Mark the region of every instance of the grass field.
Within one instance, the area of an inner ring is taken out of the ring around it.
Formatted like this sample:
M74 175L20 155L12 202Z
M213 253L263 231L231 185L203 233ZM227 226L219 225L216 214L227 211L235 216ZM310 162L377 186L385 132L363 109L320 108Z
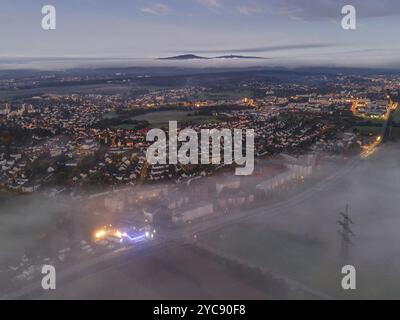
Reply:
M169 121L178 121L178 126L180 122L181 123L192 122L196 123L200 123L209 122L217 119L213 116L205 116L191 115L191 112L185 111L171 110L173 111L164 111L148 113L131 118L137 120L144 120L148 121L153 128L158 128L167 127Z
M246 97L250 97L252 93L252 91L247 89L238 89L240 90L235 89L235 90L231 89L227 89L225 90L221 90L217 92L208 92L198 97L200 100L203 99L219 100L220 99L240 99Z
M373 136L378 135L382 133L383 122L385 122L383 120L375 119L368 119L368 121L369 125L357 125L358 123L353 127L353 129L357 129L360 131L361 135L368 136ZM392 127L392 137L396 138L400 138L400 127ZM393 121L397 123L400 123L400 110L396 110L393 114ZM361 123L365 121L360 121L360 124L363 124Z
M380 135L382 132L382 127L368 126L357 126L353 128L355 128L359 130L361 135L368 136L373 136ZM400 128L398 127L393 127L392 129L392 133L391 133L393 138L400 138Z
M393 121L399 123L400 123L400 110L396 109L398 110L394 111L393 116Z

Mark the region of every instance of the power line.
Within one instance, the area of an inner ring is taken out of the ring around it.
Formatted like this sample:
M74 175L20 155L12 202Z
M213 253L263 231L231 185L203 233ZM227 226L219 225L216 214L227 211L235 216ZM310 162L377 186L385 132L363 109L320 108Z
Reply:
M341 216L342 220L337 221L337 222L341 228L338 232L341 236L342 242L341 246L342 254L343 258L347 259L349 255L349 247L353 244L350 238L355 236L355 235L350 226L354 223L350 217L349 214L349 206L347 203L346 206L345 212L340 212L339 215Z

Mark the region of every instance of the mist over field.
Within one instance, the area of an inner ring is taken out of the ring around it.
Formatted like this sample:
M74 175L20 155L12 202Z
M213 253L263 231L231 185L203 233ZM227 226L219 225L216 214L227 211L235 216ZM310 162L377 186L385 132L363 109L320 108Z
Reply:
M398 298L400 286L395 280L400 272L400 250L398 246L400 222L398 195L400 187L399 155L398 142L385 146L370 158L363 161L349 174L337 184L301 203L288 209L284 209L272 217L259 217L251 218L242 225L233 226L214 234L210 234L209 244L217 244L222 250L285 275L337 297L346 298ZM348 260L343 258L341 250L341 238L337 221L342 219L338 213L344 211L347 203L349 207L349 214L355 224L351 226L355 236L351 238L352 243ZM346 293L340 288L341 269L344 264L354 265L358 272L357 291Z
M17 258L23 255L27 249L36 245L44 235L56 226L58 216L61 210L67 209L58 202L39 195L29 196L14 197L3 200L0 205L0 240L2 244L2 249L0 253L0 262L7 261L7 258Z
M66 71L81 68L177 68L182 69L186 68L199 69L230 69L253 68L286 68L291 69L308 67L349 68L370 68L371 66L368 56L360 56L357 61L357 65L347 59L348 54L340 48L337 53L328 52L322 56L313 54L300 57L293 58L284 54L272 55L268 53L263 59L253 59L249 58L241 59L214 59L204 60L200 59L186 60L159 60L157 56L148 58L90 57L80 57L34 58L26 57L16 58L0 57L0 70L23 70L54 71ZM396 59L390 60L380 58L373 68L380 68L386 70L400 70L400 65ZM334 62L331 60L331 56L342 56L342 58Z
M293 196L300 194L310 188L316 188L315 193L295 204L271 213L267 212L268 204L256 215L249 213L249 217L211 231L204 230L197 235L199 243L214 247L221 253L235 257L273 273L298 282L307 287L315 289L333 297L350 298L397 298L400 287L394 280L400 272L400 253L398 248L400 221L397 193L400 188L399 152L398 143L391 143L380 148L374 155L358 164L353 171L335 184L320 189L307 183L302 187L297 187ZM73 211L84 204L45 198L38 195L11 199L1 204L0 215L2 250L0 259L21 255L25 249L37 244L50 231L57 228L57 218L61 212ZM77 273L70 284L59 287L58 293L52 298L73 297L115 298L127 296L139 298L182 298L186 296L201 298L209 296L204 292L196 296L196 290L183 284L195 275L189 270L185 271L186 275L175 269L169 277L171 286L178 286L174 292L162 292L155 284L151 285L136 278L136 285L141 287L140 294L131 292L129 288L122 285L126 270L117 261L113 273L113 281L121 282L121 293L97 295L109 282L96 280L97 274L88 277ZM144 272L141 267L152 268L155 273L162 272L168 264L186 264L179 256L194 255L193 249L181 248L180 255L173 248L169 256L148 254L136 261L137 277ZM344 260L341 251L341 238L338 232L339 212L343 210L348 203L350 217L355 223L352 227L355 235L352 239L349 258ZM345 264L353 264L358 271L357 290L351 293L345 293L340 289L341 267ZM272 291L253 293L257 297L275 296ZM198 286L207 285L209 280L198 278ZM341 170L342 166L331 164L330 171ZM211 189L220 177L209 181ZM99 268L100 278L104 269ZM53 247L59 247L59 243L53 243ZM133 194L141 189L134 188ZM184 237L179 243L186 243ZM191 259L201 259L195 255ZM97 289L93 291L94 281ZM222 283L219 289L224 289Z

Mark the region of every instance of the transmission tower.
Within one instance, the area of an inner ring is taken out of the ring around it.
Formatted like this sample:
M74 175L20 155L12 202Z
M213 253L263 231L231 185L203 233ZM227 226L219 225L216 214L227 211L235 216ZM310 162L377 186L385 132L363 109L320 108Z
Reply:
M345 210L345 212L341 212L339 213L341 220L337 221L341 229L337 232L341 235L341 242L342 240L341 246L342 254L343 258L347 259L349 255L349 249L350 245L352 245L351 237L354 237L355 235L352 230L350 226L355 223L351 220L351 219L349 215L349 206L347 203Z

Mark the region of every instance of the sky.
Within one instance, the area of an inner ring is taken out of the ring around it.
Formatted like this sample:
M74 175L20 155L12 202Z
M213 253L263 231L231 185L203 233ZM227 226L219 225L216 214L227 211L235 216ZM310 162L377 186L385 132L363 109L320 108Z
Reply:
M400 67L400 44L397 40L400 29L400 1L395 0L209 0L31 0L0 0L0 57L4 62L9 58L53 58L145 59L190 53L208 56L232 54L254 55L269 58L266 63L279 66L292 65L307 65L387 67ZM343 6L350 4L357 9L357 30L344 30L341 25ZM42 30L41 23L43 16L41 10L44 5L53 5L56 9L56 30Z

